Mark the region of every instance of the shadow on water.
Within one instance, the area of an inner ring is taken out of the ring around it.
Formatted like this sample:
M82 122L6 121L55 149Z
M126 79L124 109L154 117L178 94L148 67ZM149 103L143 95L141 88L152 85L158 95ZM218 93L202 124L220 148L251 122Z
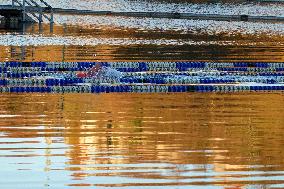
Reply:
M14 32L20 34L25 34L29 31L34 33L36 29L37 30L39 34L40 33L46 32L47 30L44 26L46 27L47 24L39 23L41 24L30 23L26 23L20 22L16 20L12 19L8 20L4 18L0 19L0 33L9 32ZM49 32L52 33L53 33L54 24L50 24L49 27ZM37 29L34 28L37 27Z
M15 31L19 32L23 31L23 25L18 22L8 21L3 18L1 19L0 20L0 30L4 30L8 32L11 31Z

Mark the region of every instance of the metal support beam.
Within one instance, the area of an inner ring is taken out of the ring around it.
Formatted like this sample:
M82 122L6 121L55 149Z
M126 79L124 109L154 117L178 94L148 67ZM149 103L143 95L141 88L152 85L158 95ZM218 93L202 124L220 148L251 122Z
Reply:
M54 11L52 7L47 3L43 0L37 0L40 2L36 2L36 0L11 0L13 9L14 8L20 8L22 11L22 20L23 22L27 22L29 19L28 13L30 15L31 15L37 19L39 23L43 22L43 19L46 18L49 22L53 24L54 22Z

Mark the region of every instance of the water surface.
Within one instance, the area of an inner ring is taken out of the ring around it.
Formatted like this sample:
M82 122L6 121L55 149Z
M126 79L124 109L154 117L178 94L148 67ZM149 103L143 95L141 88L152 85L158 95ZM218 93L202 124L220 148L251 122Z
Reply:
M40 27L37 25L26 26L23 30L0 30L0 61L14 60L15 61L123 61L164 60L171 60L175 61L180 60L225 61L250 61L283 62L284 41L283 36L283 23L260 23L186 20L155 19L115 18L107 18L87 16L61 16L57 15L57 20L62 24L56 24L51 32L48 24L45 24ZM84 20L84 24L80 22Z
M99 95L89 94L69 94L63 95L41 94L18 95L14 94L2 94L0 106L1 115L0 130L0 156L1 166L0 179L1 187L8 188L71 188L85 186L109 187L146 188L221 188L225 187L246 188L267 188L281 186L284 182L283 172L284 168L282 153L283 139L283 94L256 93L228 94L220 94L193 93L189 94L103 94Z
M165 19L149 18L134 18L103 16L80 16L55 14L55 27L51 30L47 22L41 26L35 25L25 26L18 29L0 30L0 61L14 60L27 61L115 61L172 60L233 61L256 61L283 62L284 31L283 23L267 22L216 21L210 20ZM273 16L284 16L283 3L266 3L253 1L249 2L239 1L233 3L229 1L223 1L218 3L210 1L127 1L115 0L109 1L101 0L97 1L81 0L68 1L64 0L57 1L47 0L47 2L56 7L98 10L123 11L138 11L185 12L211 14L246 14L262 16L266 15ZM3 5L11 1L3 1Z
M231 94L221 93L198 93L178 94L169 94L0 94L0 159L1 165L0 178L1 188L50 188L54 189L71 188L100 188L111 187L132 189L143 188L278 188L284 187L283 140L283 93L235 93ZM0 30L0 61L43 61L47 62L80 61L139 61L147 60L162 61L195 60L229 62L235 61L284 62L284 52L283 23L259 22L237 22L132 18L114 17L55 15L55 24L52 31L47 23L41 26L33 25L5 30ZM221 14L241 14L283 16L283 4L279 3L237 2L225 1L221 3L209 3L205 1L130 1L111 0L113 1L47 0L53 5L60 7L99 10L126 11L158 11Z

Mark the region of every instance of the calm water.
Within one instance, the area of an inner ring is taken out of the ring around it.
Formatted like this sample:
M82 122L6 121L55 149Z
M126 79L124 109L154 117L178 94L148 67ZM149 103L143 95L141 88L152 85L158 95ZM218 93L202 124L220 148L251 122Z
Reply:
M283 139L283 106L284 98L283 94L256 94L252 93L244 94L205 94L190 93L192 94L134 94L72 95L32 94L26 95L2 94L0 106L1 115L0 130L0 136L1 188L76 188L98 186L98 187L157 188L271 188L284 186Z
M137 18L93 16L55 15L55 24L52 33L48 24L44 24L40 30L38 25L27 26L23 29L5 31L0 29L0 61L14 60L33 61L112 61L165 60L189 60L220 61L257 61L284 62L284 24L280 22L276 23L270 22L237 22L196 20ZM209 3L205 1L170 1L125 1L115 0L109 1L101 0L97 1L77 0L72 1L62 0L58 1L48 0L49 3L56 7L72 8L98 10L129 11L164 11L171 12L176 11L185 12L219 14L241 14L283 16L284 12L284 3L276 3L240 2L234 4L227 0L222 3ZM10 1L4 1L0 4L5 4Z
M133 19L105 18L86 16L63 16L57 15L59 24L55 25L51 34L50 29L48 24L42 26L40 31L38 25L31 26L27 26L24 31L0 31L0 61L16 60L29 61L109 61L167 60L188 60L219 61L258 61L283 62L284 42L284 23L258 23L185 20L153 19ZM80 23L84 20L84 24Z
M215 94L199 93L177 94L170 94L53 94L0 94L0 188L14 189L47 188L53 189L72 188L98 188L111 187L132 189L141 188L182 189L191 188L284 188L283 140L284 124L284 96L280 93L239 93L229 94L221 93ZM195 60L228 62L235 61L255 61L284 62L284 23L265 23L156 19L86 16L55 15L55 26L51 32L48 24L26 26L20 29L0 30L0 61L92 61ZM60 7L99 10L128 11L174 11L200 13L269 15L284 16L283 3L232 2L212 3L205 1L128 1L113 0L109 1L73 0L47 0L53 5Z

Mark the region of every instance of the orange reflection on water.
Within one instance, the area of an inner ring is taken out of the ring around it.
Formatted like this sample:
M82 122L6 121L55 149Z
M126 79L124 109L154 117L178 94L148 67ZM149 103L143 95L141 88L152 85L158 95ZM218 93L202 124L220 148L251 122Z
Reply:
M226 186L241 188L247 185L261 185L283 183L279 179L283 173L282 137L283 127L283 94L256 93L224 94L185 93L181 94L68 94L61 95L57 94L2 94L0 108L2 115L0 129L0 148L6 157L20 158L31 157L41 157L37 150L44 149L43 155L47 158L45 168L48 174L56 176L58 171L63 169L68 171L60 174L70 175L70 180L64 180L63 183L72 186L168 186L207 185ZM27 147L22 149L15 143L15 148L5 148L4 139L16 140L21 139L21 144ZM92 180L96 178L123 178L123 180L110 182ZM65 157L64 161L53 161L58 157ZM39 148L33 148L33 144L44 145ZM41 138L45 139L43 143L35 142ZM55 147L62 144L66 147ZM62 167L59 169L52 166Z
M126 28L112 25L92 27L81 25L55 25L51 34L49 25L44 24L39 31L39 25L28 26L22 31L16 31L12 36L9 32L0 30L0 61L42 61L51 62L55 61L59 62L70 61L151 61L175 61L180 60L232 62L233 61L284 62L283 51L284 38L282 34L264 32L255 34L250 31L245 32L240 29L233 33L221 31L213 31L214 35L210 33L204 28L197 32L193 30L184 31L149 29ZM180 44L171 45L171 41L179 41ZM140 40L145 41L140 44L134 42ZM101 41L97 43L90 43L97 40ZM41 41L36 45L31 45L38 41ZM15 37L14 41L9 38ZM259 23L261 26L265 23ZM78 44L78 41L83 43ZM72 39L77 41L76 43ZM165 45L165 41L168 41Z

